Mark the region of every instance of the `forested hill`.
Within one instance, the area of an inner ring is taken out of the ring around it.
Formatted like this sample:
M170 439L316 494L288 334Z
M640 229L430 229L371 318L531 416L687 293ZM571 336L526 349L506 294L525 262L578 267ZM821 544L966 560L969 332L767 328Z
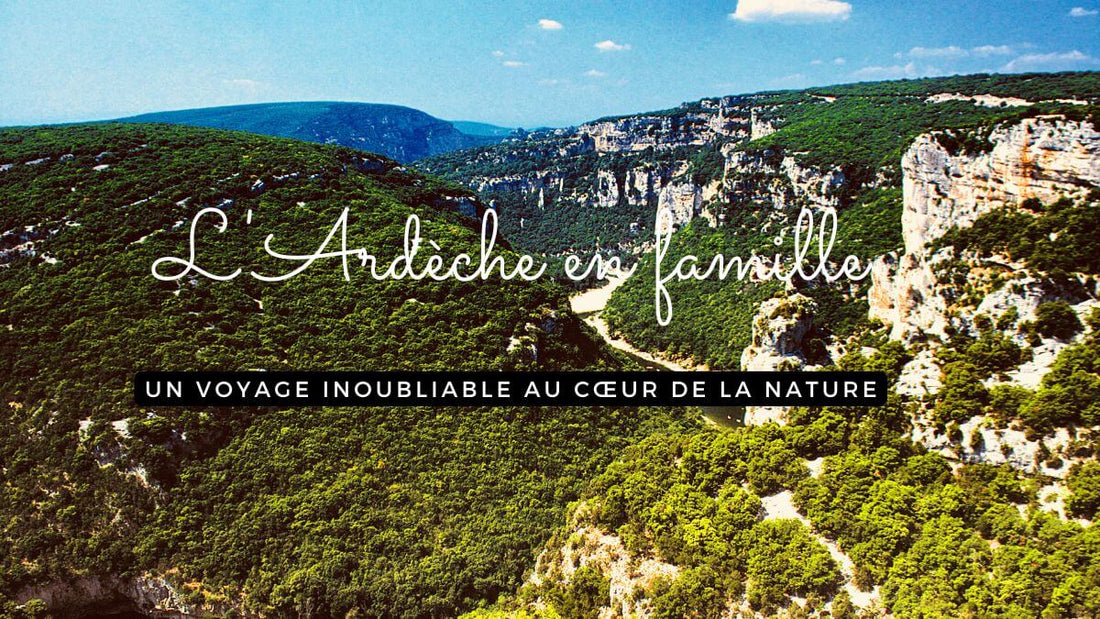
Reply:
M613 294L599 318L639 350L718 368L763 371L874 370L888 374L888 401L881 407L749 407L742 428L653 436L630 448L598 477L545 549L525 587L479 618L512 616L749 617L1099 617L1100 607L1100 290L1100 72L1038 75L974 76L837 86L701 100L672 110L606 119L485 148L434 157L420 165L468 185L496 204L515 244L551 254L584 247L638 258L638 268ZM676 216L665 269L684 257L791 255L791 225L802 209L839 214L835 263L851 252L872 268L863 282L686 281L667 286L676 318L665 328L654 319L653 216L664 207Z
M772 240L804 206L836 208L840 225L834 255L854 254L865 261L901 246L901 156L918 135L932 131L959 131L958 149L986 149L993 128L1032 117L1055 116L1072 120L1095 119L1100 101L1100 72L1054 74L978 75L853 84L702 99L667 110L600 119L573 128L543 131L496 145L444 154L418 162L420 168L471 187L500 210L502 232L522 250L551 254L599 251L641 260L642 270L615 293L605 317L611 328L645 351L661 351L718 369L736 369L749 338L756 305L776 292L768 284L695 282L673 283L669 290L678 301L678 319L666 329L654 323L651 261L643 257L652 244L655 212L667 207L681 231L674 236L668 264L685 255L746 255L751 251L774 251ZM834 285L811 291L820 310L817 323L831 335L850 335L867 315L860 288L843 299Z
M470 131L416 109L395 105L346 102L287 102L216 107L152 113L121 119L122 122L156 122L241 131L329 144L336 144L370 152L377 152L402 162L406 162L451 151L498 142L503 137L498 133L506 129L469 122Z
M549 282L375 282L359 271L346 283L337 262L319 263L287 282L264 284L246 276L225 283L189 276L175 282L157 282L149 272L155 258L187 255L190 220L202 207L219 207L229 221L222 234L211 217L198 227L199 263L212 273L286 270L263 255L264 236L274 234L273 246L301 254L315 250L343 207L350 207L349 243L393 257L409 213L420 214L425 234L447 250L477 252L476 202L468 191L407 171L391 160L339 147L206 129L160 125L99 124L0 131L0 409L0 616L15 613L13 604L35 598L74 613L135 609L137 600L195 613L336 616L449 616L515 588L570 499L622 448L657 427L677 427L669 411L606 409L144 409L134 406L130 381L136 370L597 368L620 365L570 312L563 290Z
M665 110L602 118L569 128L541 130L494 145L443 154L416 163L420 168L471 187L498 203L509 238L528 250L552 253L600 249L631 254L652 237L653 213L657 206L670 207L681 224L698 218L710 223L732 223L744 203L781 194L793 199L823 192L809 184L830 181L839 205L853 204L867 188L898 186L900 156L917 135L935 129L984 127L1015 118L1070 111L1088 115L1089 105L1100 105L1100 72L1077 72L1056 74L976 75L852 84L706 98ZM776 177L786 156L803 172L803 186ZM843 176L824 178L836 168Z

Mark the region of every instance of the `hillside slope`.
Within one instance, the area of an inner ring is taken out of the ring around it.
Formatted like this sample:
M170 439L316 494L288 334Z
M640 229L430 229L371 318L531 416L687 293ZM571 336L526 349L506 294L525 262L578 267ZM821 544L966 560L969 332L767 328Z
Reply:
M707 617L754 613L806 616L895 616L1083 617L1100 613L1100 530L1094 522L1100 510L1100 290L1100 136L1091 123L1035 118L993 130L988 150L956 150L961 133L934 133L918 138L902 158L906 189L901 224L906 252L876 259L870 311L888 324L867 327L849 341L836 342L828 369L881 370L891 376L889 404L871 409L843 408L750 409L745 428L649 438L607 469L541 555L535 575L503 609L552 607L562 614L612 611L639 617L677 617L685 607ZM790 289L760 305L743 362L747 369L798 369L808 365L807 326L818 319L810 297Z
M1094 114L1100 98L1100 72L1085 73L965 76L846 85L705 99L669 110L596 120L574 128L533 133L525 139L437 156L417 163L421 168L470 187L500 209L502 231L522 250L552 254L599 251L641 261L641 271L616 292L605 315L610 326L639 348L722 369L737 369L757 305L776 291L771 286L730 282L678 282L668 288L678 303L679 318L665 329L653 321L652 262L644 256L652 246L655 212L666 207L672 213L678 230L666 261L671 264L682 255L746 255L751 251L774 252L773 238L787 228L802 206L839 210L838 242L832 255L854 254L866 260L901 246L901 155L918 135L932 130L973 129L978 142L996 124L1050 113L1082 119ZM840 296L834 286L812 290L826 335L848 335L866 321L865 285Z
M74 612L149 609L275 615L450 616L514 587L578 488L628 443L658 427L679 427L675 411L604 409L144 409L134 406L130 381L142 369L465 369L617 367L619 363L569 311L563 290L547 282L375 282L356 268L346 283L336 262L319 263L287 282L264 284L247 277L224 283L190 276L176 282L158 282L149 273L156 257L186 255L191 217L203 207L216 206L229 217L223 234L209 218L198 227L199 263L213 273L286 270L262 253L266 234L283 250L314 250L344 207L350 207L349 242L394 257L408 213L419 213L427 236L449 250L476 253L478 223L466 214L480 207L467 191L408 172L390 160L342 148L204 129L150 125L98 125L0 131L0 339L0 615L14 612L8 602L41 598L53 609Z
M498 142L502 136L484 133L465 133L450 122L436 118L416 109L396 105L342 102L293 102L243 105L150 113L122 119L119 122L148 122L177 124L240 131L328 144L334 144L385 155L401 162L407 162L438 154Z
M722 616L1079 617L1100 614L1100 528L1100 405L1100 73L1020 76L976 76L843 86L707 100L664 112L607 119L517 142L433 158L423 165L473 187L523 223L511 222L515 243L549 253L599 240L602 250L637 258L639 269L613 295L603 316L637 347L718 367L756 370L875 369L889 374L889 404L873 408L749 408L744 428L652 437L629 449L597 479L545 549L525 587L484 616L632 616L641 617ZM666 267L682 256L790 252L789 226L801 208L839 211L838 256L851 252L873 265L871 277L856 286L691 281L669 287L677 312L671 325L661 328L654 319L652 217L667 206L678 219Z

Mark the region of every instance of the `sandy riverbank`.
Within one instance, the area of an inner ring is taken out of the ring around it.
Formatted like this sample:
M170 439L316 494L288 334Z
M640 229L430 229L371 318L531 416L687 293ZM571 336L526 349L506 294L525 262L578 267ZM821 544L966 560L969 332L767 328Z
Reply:
M603 286L586 290L570 297L571 310L584 318L585 322L594 327L603 339L611 346L666 370L677 371L688 371L706 368L700 367L689 367L635 348L625 339L617 338L612 335L606 322L601 315L614 291L626 281L628 273L615 273L608 276L607 283Z

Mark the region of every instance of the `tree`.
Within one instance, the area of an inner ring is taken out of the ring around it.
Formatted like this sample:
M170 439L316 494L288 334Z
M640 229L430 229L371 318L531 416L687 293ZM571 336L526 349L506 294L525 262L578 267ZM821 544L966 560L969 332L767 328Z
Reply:
M1054 301L1040 304L1036 310L1035 328L1040 335L1066 340L1070 339L1082 330L1083 326L1077 315L1066 301Z
M989 399L988 389L982 384L983 372L974 364L963 361L950 363L943 368L943 384L936 401L935 408L936 419L943 423L954 421L964 421L969 418L982 413Z
M575 617L583 619L593 619L599 615L600 608L609 604L610 600L609 596L610 586L609 580L597 569L588 564L576 570L565 588L556 589L556 593L552 595L554 608L564 617Z
M1100 508L1100 463L1093 461L1076 464L1071 468L1065 483L1072 493L1066 500L1066 508L1071 515L1084 518L1093 519Z
M680 619L684 617L703 619L718 619L724 610L727 593L718 574L708 566L684 570L671 584L667 590L654 597L652 604L654 617L661 619Z

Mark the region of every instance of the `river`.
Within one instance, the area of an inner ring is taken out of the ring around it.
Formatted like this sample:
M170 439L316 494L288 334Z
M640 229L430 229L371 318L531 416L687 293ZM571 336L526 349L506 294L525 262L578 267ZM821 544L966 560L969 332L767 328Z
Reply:
M627 273L610 273L607 278L607 283L600 287L588 289L572 296L570 300L572 310L588 324L592 326L609 345L631 357L647 369L657 371L706 371L704 366L688 367L677 362L638 349L624 339L614 337L602 315L613 292L627 280ZM702 407L702 414L709 424L721 427L738 427L743 425L744 407Z

